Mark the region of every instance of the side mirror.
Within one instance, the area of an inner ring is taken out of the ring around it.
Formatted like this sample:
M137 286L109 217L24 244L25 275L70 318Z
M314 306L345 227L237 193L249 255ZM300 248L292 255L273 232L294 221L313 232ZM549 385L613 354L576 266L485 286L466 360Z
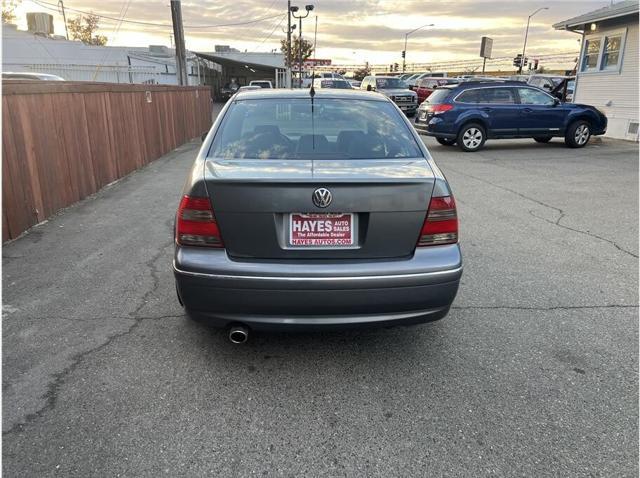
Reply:
M201 139L204 143L204 141L206 138L208 134L208 132L206 132L202 134Z
M554 98L554 106L560 105L561 104L561 100L557 98Z
M372 89L373 89L371 84L368 84L366 88L367 91L372 91Z

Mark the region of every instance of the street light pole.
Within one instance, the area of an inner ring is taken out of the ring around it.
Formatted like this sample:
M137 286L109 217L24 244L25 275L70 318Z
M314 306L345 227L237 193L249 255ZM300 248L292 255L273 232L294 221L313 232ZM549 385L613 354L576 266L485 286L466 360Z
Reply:
M433 24L427 24L417 28L406 33L405 32L405 37L403 55L403 61L402 70L403 74L405 72L406 64L406 58L407 44L408 36L413 33L423 28L429 27L433 27L435 25Z
M302 19L303 19L309 16L310 12L314 9L314 5L305 5L306 14L303 16L296 16L295 13L299 11L299 7L295 6L289 7L289 10L294 18L299 19L299 53L298 57L299 65L298 63L299 83L299 87L302 88Z
M302 88L302 18L304 17L299 17L299 49L298 53L299 55L298 62L299 84L299 88Z
M528 16L527 24L525 34L523 49L522 56L519 67L519 74L522 74L522 70L524 65L527 40L529 27L531 18L536 14L542 10L548 10L548 7L541 7Z

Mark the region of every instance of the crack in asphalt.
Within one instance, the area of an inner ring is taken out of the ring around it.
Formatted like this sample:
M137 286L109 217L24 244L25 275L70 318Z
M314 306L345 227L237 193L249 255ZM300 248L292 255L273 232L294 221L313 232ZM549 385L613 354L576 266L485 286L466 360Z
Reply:
M454 168L447 168L459 174L476 180L490 185L496 188L509 192L529 201L533 202L541 206L545 207L554 211L558 214L558 218L554 221L542 217L535 214L530 210L528 211L531 216L564 229L588 236L608 243L612 245L622 252L635 258L639 258L638 255L624 248L618 244L616 242L593 233L579 229L573 228L560 223L560 221L566 217L565 212L561 209L534 198L528 196L512 189L466 173L464 173Z
M172 317L180 317L183 315L146 316L138 316L138 314L144 307L147 303L149 297L156 292L160 284L160 280L156 263L168 247L173 244L173 239L169 242L161 245L156 253L144 264L149 271L152 278L152 285L143 295L138 305L131 316L123 317L118 318L134 321L130 327L124 331L107 337L105 341L99 345L83 352L74 355L71 359L71 364L59 372L53 375L53 380L47 385L47 391L41 398L45 399L45 405L38 410L25 416L23 422L15 423L10 429L3 431L2 436L4 437L17 431L22 430L25 426L41 417L47 412L54 409L56 405L58 393L63 384L65 379L69 375L90 355L100 351L110 345L113 341L130 334L135 331L144 320L157 320Z
M565 229L589 236L603 241L608 243L612 245L622 252L630 255L635 258L639 258L638 255L620 246L616 242L598 235L589 231L585 231L576 229L565 225L560 223L561 220L567 216L562 212L556 221L552 221L546 218L536 215L533 211L529 210L529 214L534 217L545 221L549 223Z

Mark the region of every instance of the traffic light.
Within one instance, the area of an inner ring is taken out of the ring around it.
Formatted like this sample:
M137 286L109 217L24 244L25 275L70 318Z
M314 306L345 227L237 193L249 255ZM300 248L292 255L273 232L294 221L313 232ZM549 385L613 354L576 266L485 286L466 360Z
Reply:
M518 55L514 58L513 65L514 66L518 68L520 68L522 64L522 54L516 54Z
M405 58L406 56L406 51L403 50L401 53L402 58Z
M394 63L393 68L394 66L393 70L394 72L398 72L399 70L399 65L396 61L396 63Z
M533 69L538 71L539 61L538 59L534 59L533 65L534 65Z

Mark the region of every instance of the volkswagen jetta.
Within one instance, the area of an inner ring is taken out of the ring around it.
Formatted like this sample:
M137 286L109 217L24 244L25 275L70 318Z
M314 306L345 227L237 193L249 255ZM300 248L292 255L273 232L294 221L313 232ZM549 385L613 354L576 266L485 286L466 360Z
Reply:
M456 295L462 271L456 207L450 187L409 121L389 98L379 94L345 90L275 90L240 91L226 104L206 138L186 182L176 217L174 269L178 296L190 316L221 326L236 326L230 338L243 342L249 329L294 329L405 325L436 320L446 315Z

